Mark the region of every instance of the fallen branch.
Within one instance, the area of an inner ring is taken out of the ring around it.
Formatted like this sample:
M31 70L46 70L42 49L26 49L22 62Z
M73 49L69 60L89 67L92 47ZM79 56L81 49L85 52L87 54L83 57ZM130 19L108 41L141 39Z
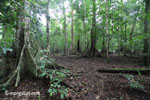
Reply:
M144 75L149 74L150 74L150 68L110 68L106 69L102 68L103 69L96 70L100 73L124 73L137 74L146 74Z

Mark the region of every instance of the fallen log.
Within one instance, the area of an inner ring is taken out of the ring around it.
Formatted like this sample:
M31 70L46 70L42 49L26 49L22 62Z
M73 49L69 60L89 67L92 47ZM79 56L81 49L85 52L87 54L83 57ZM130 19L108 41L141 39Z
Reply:
M100 73L123 73L136 74L140 74L138 75L144 74L145 75L150 74L150 68L103 68L96 70Z

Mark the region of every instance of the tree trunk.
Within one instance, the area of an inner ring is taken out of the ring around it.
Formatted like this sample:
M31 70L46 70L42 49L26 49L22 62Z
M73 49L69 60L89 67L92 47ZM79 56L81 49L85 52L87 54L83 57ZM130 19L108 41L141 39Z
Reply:
M67 42L68 44L67 39L66 24L66 19L65 8L64 1L63 3L63 10L64 20L63 27L64 39L64 54L66 55L68 50L67 49Z
M150 62L150 57L148 57L148 54L150 46L148 45L150 45L149 42L150 39L146 36L145 35L144 42L144 51L143 49L144 56L144 60L143 58L144 62L143 60L145 66L149 66ZM144 25L144 34L150 34L150 20L147 18L145 18ZM145 8L145 12L147 15L147 17L149 13L150 15L150 0L145 0L146 7Z
M72 2L72 6L71 17L71 35L72 39L71 50L71 54L74 54L75 53L74 40L74 15L73 8L73 4Z
M102 35L102 48L100 53L103 54L107 53L106 52L105 39L106 34L104 32ZM104 27L103 28L104 30Z
M81 0L83 5L83 9L84 9L82 21L83 27L84 40L84 48L88 47L87 46L87 38L86 25L85 21L86 17L86 8L85 1L83 0Z
M95 56L97 51L96 46L96 0L93 0L93 9L92 7L93 13L92 23L91 36L91 49L90 50L91 56Z
M81 55L84 57L93 57L94 56L101 57L100 53L99 52L96 48L97 32L96 34L96 0L91 0L93 1L92 12L93 13L92 16L92 26L90 35L91 41L90 39L91 45L90 50L88 47L88 42L87 44L86 51L83 51L85 52Z
M105 6L106 12L105 10L106 22L106 53L107 59L109 62L109 25L108 12L108 0L106 0L106 5Z
M50 54L50 21L49 10L50 0L48 0L47 3L47 7L46 20L46 24L47 22L46 26L47 40L47 52L48 50L47 54L49 58Z
M85 22L85 18L84 16L83 23L83 28L84 40L85 38L84 43L84 48L88 47L87 46L87 39L86 26Z
M14 51L16 51L16 64L9 74L4 80L5 81L1 81L0 85L0 89L1 87L5 87L11 84L15 79L16 83L15 86L18 86L18 84L23 73L28 72L32 75L33 73L35 76L36 72L36 66L34 62L33 58L29 49L27 41L28 43L28 37L26 37L30 35L28 35L29 29L28 30L29 26L30 20L28 17L24 16L23 15L24 12L26 12L25 9L26 11L25 7L29 8L29 5L25 2L27 1L21 1L24 3L23 8L25 8L20 10L22 11L19 16L20 17L18 21L18 26L16 34L15 44L15 48ZM22 24L23 22L24 24L24 25ZM10 67L12 67L11 65Z
M18 24L18 26L15 39L16 39L14 45L15 43L15 50L13 51L17 52L14 54L16 54L17 62L19 59L21 50L23 46L24 42L24 30L23 26L24 25ZM20 17L20 22L23 22L23 16Z

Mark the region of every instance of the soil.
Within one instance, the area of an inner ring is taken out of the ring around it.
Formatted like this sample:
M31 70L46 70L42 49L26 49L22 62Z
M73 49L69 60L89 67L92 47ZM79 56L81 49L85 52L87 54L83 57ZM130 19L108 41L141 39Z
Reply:
M89 58L77 58L77 56L55 56L51 57L54 58L56 62L57 63L66 68L69 69L72 75L65 80L64 82L70 87L68 95L64 100L150 100L150 94L149 96L150 86L150 76L148 75L133 75L135 80L137 81L144 86L144 90L148 92L146 93L144 92L140 89L131 88L128 83L128 81L125 77L124 74L118 73L100 73L97 71L101 68L133 68L142 67L144 66L140 66L140 62L136 59L132 59L124 57L112 57L111 56L109 64L106 59L107 58L99 58L95 57ZM23 96L19 97L6 96L3 91L0 94L0 100L43 100L48 100L48 96L47 92L48 86L45 80L33 79L34 78L25 77L20 83L18 87L14 87L14 85L13 85L8 89L6 90L11 91L29 91L40 92L40 97L41 99L37 96L33 96L27 97ZM57 97L53 100L58 100Z

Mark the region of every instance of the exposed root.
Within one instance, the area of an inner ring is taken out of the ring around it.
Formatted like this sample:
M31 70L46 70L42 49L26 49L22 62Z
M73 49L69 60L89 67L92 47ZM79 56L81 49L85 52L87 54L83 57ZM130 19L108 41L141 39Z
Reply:
M29 69L32 68L30 69L34 69L32 67L37 67L37 66L34 60L30 51L26 45L24 44L23 48L22 48L20 56L19 61L15 70L16 71L14 71L10 74L3 80L0 82L3 84L0 84L0 87L5 87L11 85L14 80L16 81L15 84L16 88L17 87L19 82L20 82L20 74L23 69L25 69L24 67L24 61L23 63L24 59L25 53L28 59L29 61L30 59L30 64L29 62L27 62L29 66L30 68L28 68L28 69L26 67L26 70L29 70L27 69L31 70ZM32 70L32 71L34 71L36 70ZM31 66L29 65L31 64ZM34 73L35 76L35 73L33 72ZM32 62L32 65L31 63ZM35 69L37 68L34 68Z
M6 82L0 85L0 88L5 87L11 84L11 81L14 80L17 73L17 71L16 69Z
M93 57L102 57L100 52L95 48L95 52L93 52L93 50L89 48L89 42L85 49L83 53L77 58L79 58L84 57L82 58Z
M16 68L17 73L16 82L15 86L17 87L19 82L20 82L20 71L23 58L24 51L25 49L25 44L22 49L20 57L19 62L17 66L17 70Z
M88 50L81 56L84 57L102 57L100 53L96 48L95 53L94 53L90 50L92 49Z
M1 79L0 84L5 82L6 81L11 77L14 72L13 70L9 75L2 80Z
M15 86L18 86L18 84L20 80L20 72L22 61L25 48L25 44L22 49L20 57L19 62L17 66L17 67L14 72L9 75L7 75L9 76L4 79L7 80L6 82L0 85L0 87L5 87L11 84L12 82L15 78L16 77L16 82ZM17 77L15 76L17 75ZM7 79L8 77L8 81Z

